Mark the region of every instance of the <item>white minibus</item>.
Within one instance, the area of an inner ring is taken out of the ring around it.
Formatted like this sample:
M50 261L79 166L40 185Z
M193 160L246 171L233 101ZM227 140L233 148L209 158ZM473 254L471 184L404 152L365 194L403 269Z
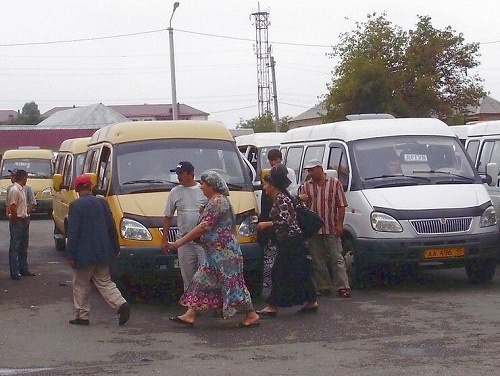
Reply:
M500 191L498 166L500 166L500 120L481 122L467 125L468 131L465 145L466 149L481 177L492 177L485 185L496 211L497 220L500 220Z
M281 148L287 167L294 169L299 183L305 178L304 162L318 158L326 171L335 170L346 192L348 203L344 223L343 248L349 273L355 285L362 285L382 270L408 271L423 268L465 267L469 279L474 282L487 282L494 277L498 245L498 227L494 208L480 176L474 168L462 144L446 124L437 119L408 118L404 119L357 120L317 125L289 130L282 141ZM399 162L398 171L390 169L389 162Z

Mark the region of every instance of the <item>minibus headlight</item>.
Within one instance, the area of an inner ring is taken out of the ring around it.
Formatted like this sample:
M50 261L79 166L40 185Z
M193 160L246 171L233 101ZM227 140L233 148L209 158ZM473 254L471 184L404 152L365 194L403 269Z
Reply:
M123 218L121 222L120 230L121 232L121 236L126 239L137 240L141 240L148 241L152 240L152 235L146 227L140 223L134 220L127 218Z
M493 206L488 206L490 207L486 208L482 215L480 219L479 226L482 227L487 227L496 225L497 223L495 210Z
M257 215L250 215L245 218L240 224L236 235L238 239L243 238L254 237L257 235L256 224L258 222L258 218Z
M403 230L401 225L396 219L391 216L384 213L376 212L371 212L371 223L372 227L375 231L386 232L402 232Z
M46 188L42 191L41 196L44 197L48 197L52 196L52 191L50 187L49 187L47 188Z

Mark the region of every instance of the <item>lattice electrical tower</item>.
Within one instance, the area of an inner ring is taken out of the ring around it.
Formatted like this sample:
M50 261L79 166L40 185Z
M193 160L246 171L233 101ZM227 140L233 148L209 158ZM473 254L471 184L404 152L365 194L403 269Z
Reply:
M259 117L271 113L271 89L269 73L271 50L268 41L268 26L270 25L269 18L269 12L260 12L260 4L257 12L251 14L254 18L254 23L256 30L256 40L255 51L257 58L257 72L258 94L258 99Z

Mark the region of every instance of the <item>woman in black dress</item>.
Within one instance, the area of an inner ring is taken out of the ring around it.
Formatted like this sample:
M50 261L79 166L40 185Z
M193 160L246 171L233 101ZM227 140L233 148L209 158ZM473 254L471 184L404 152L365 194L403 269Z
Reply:
M270 212L270 221L259 222L256 228L260 231L271 228L275 231L277 242L277 255L271 273L272 286L270 294L267 300L267 306L257 313L262 316L277 317L278 307L288 307L305 304L298 312L303 313L310 313L318 311L315 288L311 278L304 237L298 225L295 210L296 205L286 189L291 182L287 177L288 171L284 165L279 164L274 166L264 180L263 186L265 193L273 199L273 205Z

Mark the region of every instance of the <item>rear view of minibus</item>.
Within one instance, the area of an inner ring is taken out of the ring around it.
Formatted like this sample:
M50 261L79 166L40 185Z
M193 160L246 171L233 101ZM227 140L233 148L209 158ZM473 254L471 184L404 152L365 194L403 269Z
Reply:
M36 198L37 204L32 213L42 213L48 215L52 215L52 183L54 160L54 154L52 150L27 147L22 148L8 150L3 154L0 166L0 172L1 176L0 183L0 214L5 213L6 198L7 188L13 183L11 183L9 170L22 169L28 171L28 180L27 184L31 186L35 194Z
M175 168L179 161L189 161L195 166L195 179L199 180L202 173L208 170L216 170L227 183L230 190L229 198L236 215L236 236L243 252L245 277L248 287L254 295L262 291L263 252L257 241L255 224L256 216L256 203L253 191L251 171L245 163L230 133L222 123L206 121L146 121L113 124L96 131L92 137L84 164L84 172L92 174L96 182L95 193L103 196L110 204L117 227L121 248L121 255L112 266L113 279L126 290L146 286L164 289L171 283L173 288L182 289L178 259L175 250L163 255L161 248L165 204L171 189L179 184L176 173L169 171ZM174 241L177 231L175 215L168 236L169 241Z

